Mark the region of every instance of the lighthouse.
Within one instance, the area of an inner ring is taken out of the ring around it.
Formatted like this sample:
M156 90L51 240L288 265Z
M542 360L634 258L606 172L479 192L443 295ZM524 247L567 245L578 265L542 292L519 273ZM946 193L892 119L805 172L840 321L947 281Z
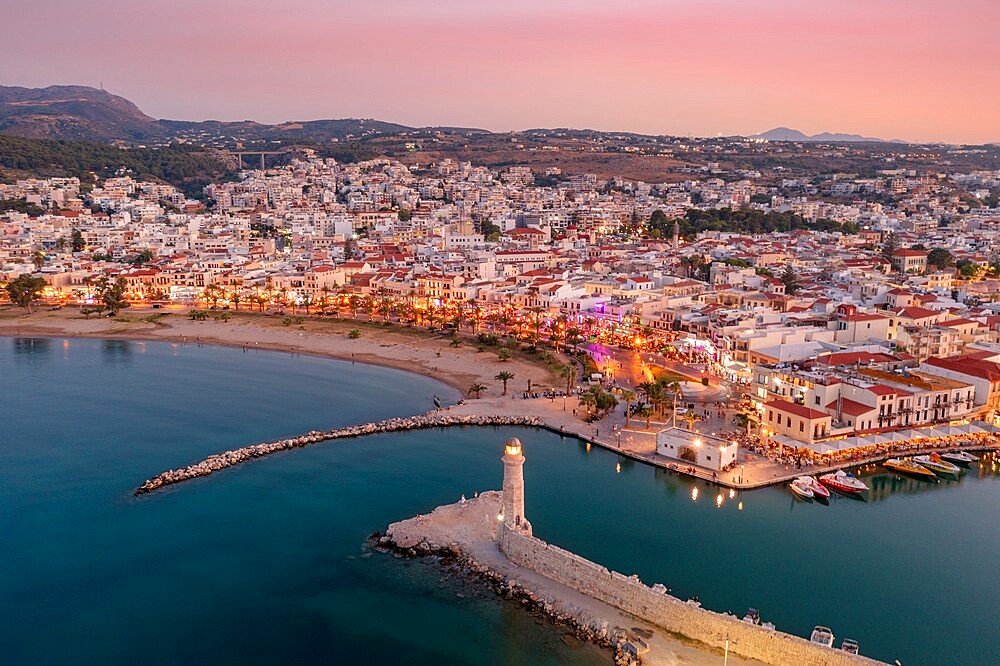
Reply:
M524 515L524 491L523 466L525 459L523 455L521 442L516 438L511 438L506 442L504 454L501 459L504 465L504 470L502 488L502 508L501 519L505 529L522 529L530 533L531 528Z

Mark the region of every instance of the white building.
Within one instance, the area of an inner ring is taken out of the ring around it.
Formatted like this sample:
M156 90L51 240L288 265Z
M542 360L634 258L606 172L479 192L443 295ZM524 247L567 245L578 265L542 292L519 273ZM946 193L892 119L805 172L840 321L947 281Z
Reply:
M659 431L656 436L656 450L659 455L716 471L723 471L727 466L737 463L738 442L672 427Z

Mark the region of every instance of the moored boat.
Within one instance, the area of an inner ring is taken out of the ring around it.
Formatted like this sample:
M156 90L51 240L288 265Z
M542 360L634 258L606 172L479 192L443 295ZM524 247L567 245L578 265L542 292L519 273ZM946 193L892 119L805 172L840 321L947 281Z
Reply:
M831 492L814 477L810 476L800 476L796 480L808 485L812 490L816 498L824 499L829 498Z
M979 460L977 457L965 451L956 451L952 452L944 452L940 454L941 458L950 462L958 464L968 464Z
M744 623L745 622L756 625L760 625L760 615L758 610L754 608L749 608L742 619Z
M858 642L852 639L845 638L842 644L841 649L845 652L856 655L859 654L859 646Z
M926 467L912 460L908 459L891 458L883 462L883 466L889 469L903 473L909 474L926 478L936 478L935 473Z
M935 454L917 456L913 457L913 461L930 470L938 474L959 475L961 471L958 466L941 458L938 454L934 453Z
M811 642L827 646L828 647L833 647L835 637L829 628L817 625L812 632L810 639Z
M814 491L811 485L802 481L799 479L794 479L789 485L791 492L797 497L803 499L812 499L814 496Z
M842 470L839 470L833 473L826 474L820 477L820 482L829 487L840 492L851 494L857 494L868 490L868 486L855 476Z

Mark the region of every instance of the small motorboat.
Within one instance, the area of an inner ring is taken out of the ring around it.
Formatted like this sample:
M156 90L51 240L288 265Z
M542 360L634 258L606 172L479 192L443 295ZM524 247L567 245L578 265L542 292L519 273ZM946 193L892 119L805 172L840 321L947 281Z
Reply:
M685 602L689 605L696 607L701 607L700 597L696 596L692 596Z
M754 608L749 608L742 619L742 621L751 624L756 625L760 625L760 615L758 610Z
M775 625L771 622L763 622L760 626L762 627L761 628L766 630L773 631L776 629Z
M956 451L952 452L945 452L940 454L941 458L950 462L958 464L969 464L979 460L977 457L965 451Z
M891 470L922 477L936 479L935 473L927 467L912 460L908 459L891 458L883 462L883 466Z
M842 644L841 649L845 652L856 655L859 654L859 646L858 642L852 639L845 638Z
M938 474L958 476L961 471L958 466L950 462L943 460L938 454L934 453L929 455L914 456L913 461L930 470Z
M796 480L808 485L813 490L814 497L822 499L829 498L831 492L814 477L810 476L800 476Z
M810 500L814 498L814 491L811 483L806 483L799 479L794 479L789 485L791 492L798 498Z
M820 482L829 487L840 492L850 494L857 494L868 490L868 486L855 476L842 470L839 470L835 472L826 474L820 477Z
M835 638L831 630L826 627L817 625L812 632L810 639L811 642L829 647L833 647Z

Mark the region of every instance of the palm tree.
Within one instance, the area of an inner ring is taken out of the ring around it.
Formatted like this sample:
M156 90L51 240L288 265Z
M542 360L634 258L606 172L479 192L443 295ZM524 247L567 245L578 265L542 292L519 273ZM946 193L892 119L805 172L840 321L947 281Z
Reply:
M239 311L239 305L243 298L241 293L238 289L234 289L229 295L229 299L233 304L236 310Z
M494 379L503 382L503 396L507 395L508 381L512 380L516 375L512 372L506 371L502 371L495 375Z
M645 424L646 429L650 429L650 421L653 414L653 410L650 405L643 404L636 410L636 414L641 417L645 418L646 426Z
M756 412L741 412L736 415L736 422L739 427L745 427L747 435L750 434L752 427L756 426L759 422Z
M694 424L698 421L702 420L700 416L693 410L689 410L683 414L681 418L687 422L689 431L693 431Z
M473 395L477 399L479 398L481 393L487 389L487 387L480 383L473 383L469 388L466 395Z
M635 401L637 396L634 390L624 389L621 393L621 397L625 404L625 425L626 427L630 424L631 408L631 404Z
M643 395L645 401L649 403L650 407L658 414L665 400L663 385L658 382L647 382L640 383L637 387L638 392Z
M46 258L45 254L42 250L38 250L32 254L31 261L35 268L36 272L40 271L45 262Z
M577 369L575 363L569 363L561 367L559 375L566 380L566 390L564 396L564 401L563 410L566 411L567 407L567 399L573 383L577 377Z

